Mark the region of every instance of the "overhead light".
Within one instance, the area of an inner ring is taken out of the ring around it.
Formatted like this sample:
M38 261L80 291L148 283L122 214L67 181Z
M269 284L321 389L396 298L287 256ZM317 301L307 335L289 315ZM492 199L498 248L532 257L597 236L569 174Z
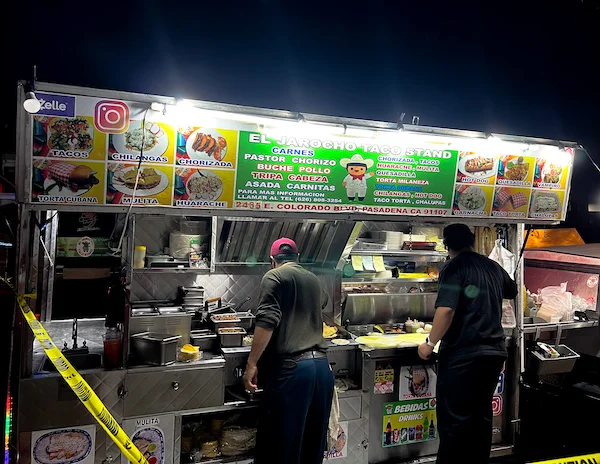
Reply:
M352 137L373 138L377 136L377 132L375 130L358 128L345 126L344 135Z
M32 114L38 113L41 109L41 102L37 98L35 94L33 86L31 84L27 84L24 86L25 98L23 104L24 109L29 113Z
M157 102L152 102L150 107L152 111L158 112L162 112L164 115L166 112L166 104Z

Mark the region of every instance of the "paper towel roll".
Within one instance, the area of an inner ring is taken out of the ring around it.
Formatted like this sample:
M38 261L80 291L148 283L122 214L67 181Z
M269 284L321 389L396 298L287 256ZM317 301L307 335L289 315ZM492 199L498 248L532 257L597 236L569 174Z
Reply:
M177 259L187 259L189 255L190 251L200 251L201 246L206 240L208 236L184 234L180 232L170 232L169 242L169 246L172 256Z

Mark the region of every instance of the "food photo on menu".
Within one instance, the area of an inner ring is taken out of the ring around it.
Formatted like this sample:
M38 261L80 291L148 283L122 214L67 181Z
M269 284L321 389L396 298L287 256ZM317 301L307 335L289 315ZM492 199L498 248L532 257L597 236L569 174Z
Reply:
M32 191L34 201L82 202L92 202L99 203L98 197L102 197L101 192L104 168L103 164L86 161L68 160L51 160L46 158L34 159L33 166ZM97 190L92 197L85 199L84 195L88 194L92 189Z
M145 162L163 163L168 163L172 161L172 157L168 154L169 141L168 128L161 123L146 122L142 128L143 121L132 120L127 131L121 134L111 134L109 138L109 156L111 160L120 161L138 161L141 153L143 152L143 157Z
M537 158L536 161L534 176L534 187L564 189L566 184L566 180L568 161L565 157L547 157L543 158Z
M453 210L453 215L478 216L487 216L491 206L489 201L490 191L494 188L490 186L468 185L464 185L457 184L454 197Z
M66 118L62 117L55 117L37 116L33 118L33 156L49 156L77 158L83 159L89 158L89 154L92 150L94 145L94 132L91 118L85 117Z
M174 193L173 204L176 206L194 206L229 207L231 202L233 179L232 171L213 171L205 169L179 167L175 169Z
M530 186L533 178L533 170L534 158L517 155L509 155L505 156L501 156L498 163L497 180L497 185Z
M150 165L143 163L138 167L138 163L125 163L109 162L107 166L107 203L115 204L128 203L135 192L136 202L144 204L167 204L164 198L167 197L170 204L170 174L164 171L170 170L172 173L172 167L154 165ZM136 188L136 178L138 178ZM160 200L156 197L162 197Z
M518 217L526 217L531 193L530 189L509 187L497 187L495 191L492 213L493 216Z
M233 168L236 159L237 131L204 127L187 127L178 129L177 136L177 164L185 166Z
M534 188L531 198L531 204L529 210L529 217L541 219L547 218L548 219L556 219L562 217L562 207L564 199L564 191L536 190Z
M459 157L457 177L457 182L473 183L473 181L482 184L493 184L497 166L496 158L490 155L484 155L473 152L460 152Z

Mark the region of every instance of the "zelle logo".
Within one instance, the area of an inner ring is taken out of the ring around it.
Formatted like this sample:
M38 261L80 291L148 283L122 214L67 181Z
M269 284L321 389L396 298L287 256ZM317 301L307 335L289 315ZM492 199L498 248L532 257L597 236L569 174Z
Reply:
M130 111L128 106L124 102L113 100L104 100L98 102L95 107L94 116L94 123L96 128L102 132L112 134L118 134L126 132L129 127Z
M62 95L50 94L40 92L36 92L36 95L40 103L41 108L37 115L54 116L74 117L75 113L75 97Z

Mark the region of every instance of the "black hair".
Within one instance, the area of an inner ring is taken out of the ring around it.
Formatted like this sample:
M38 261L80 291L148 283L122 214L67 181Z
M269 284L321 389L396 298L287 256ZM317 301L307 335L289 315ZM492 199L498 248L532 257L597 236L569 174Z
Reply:
M443 233L444 243L448 249L457 252L474 247L475 243L475 236L466 224L452 224L445 227Z
M279 253L273 257L277 264L280 264L284 262L294 261L298 261L298 254L293 251L292 247L288 244L282 244L279 248Z

